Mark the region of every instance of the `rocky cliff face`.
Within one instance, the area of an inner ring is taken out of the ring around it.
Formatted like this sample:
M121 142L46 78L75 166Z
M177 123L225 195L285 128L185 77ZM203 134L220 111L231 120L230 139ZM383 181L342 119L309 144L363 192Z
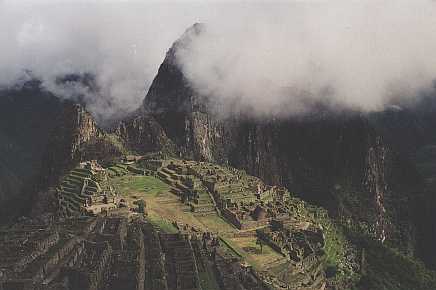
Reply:
M136 116L127 121L121 122L115 131L115 134L121 138L129 148L132 148L140 152L150 152L162 150L165 151L174 152L175 147L171 140L169 139L159 123L154 119L147 116Z
M98 127L94 119L90 113L86 111L84 107L78 104L67 101L63 105L59 118L55 122L57 125L51 136L50 141L46 149L43 168L42 188L49 186L58 182L59 177L82 161L96 159L100 160L109 159L120 156L126 153L118 137L109 134Z
M417 213L415 219L417 220L416 235L417 246L419 254L425 262L435 268L436 262L436 253L433 248L434 243L436 240L434 218L435 220L436 204L436 156L435 152L436 144L436 134L434 134L436 126L436 96L431 94L427 96L423 96L419 102L410 106L404 106L379 113L372 114L369 118L371 123L384 137L385 141L405 158L409 161L408 168L412 168L416 170L408 170L402 174L407 175L414 174L414 187L410 186L408 190L415 193L410 198L410 206L414 206ZM403 176L398 176L395 178L401 180Z
M144 152L151 148L160 149L160 136L165 136L165 142L174 144L173 149L174 153L189 158L226 164L245 169L251 174L261 177L268 183L284 185L306 200L325 206L340 219L380 240L392 243L408 252L414 252L414 231L415 225L412 192L416 191L417 179L412 168L384 140L366 116L353 112L332 113L322 110L314 112L310 115L298 118L266 119L261 120L242 115L234 115L225 119L217 118L208 107L208 96L199 96L190 86L177 64L175 53L176 49L201 31L201 26L195 25L170 49L144 101L141 116L121 123L119 131L136 150ZM143 134L146 127L149 134Z
M52 183L56 181L58 176L65 170L70 168L73 164L79 162L81 159L84 146L89 142L102 136L103 132L97 127L91 115L84 110L80 105L68 102L62 107L62 112L56 122L57 126L52 135L46 154L45 163L47 183Z

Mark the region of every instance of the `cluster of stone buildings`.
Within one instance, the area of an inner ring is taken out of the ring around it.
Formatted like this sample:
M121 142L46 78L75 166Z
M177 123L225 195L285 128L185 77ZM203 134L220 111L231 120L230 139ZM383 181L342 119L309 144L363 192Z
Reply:
M206 208L205 212L217 212L237 228L241 230L252 230L270 225L272 221L291 221L295 218L298 211L290 200L290 193L283 187L265 185L260 179L247 174L243 171L202 162L186 161L169 161L160 163L158 171L158 176L172 187L173 192L180 196L182 201L190 204L194 212L201 212L200 207Z
M189 204L193 212L201 215L205 215L216 212L216 205L208 189L203 183L201 179L197 176L190 165L194 163L186 161L181 164L171 161L170 162L162 163L160 168L158 168L158 176L172 187L172 191L180 197L182 202Z
M282 274L277 274L275 285L279 287L287 287L289 281L300 281L299 287L322 286L322 282L326 280L324 275L325 257L324 249L325 243L324 235L320 226L309 222L302 222L300 214L300 204L294 202L289 192L284 187L267 186L258 178L248 175L243 171L202 162L186 161L174 161L160 164L159 175L163 180L173 187L175 193L181 197L181 201L191 205L192 211L199 213L198 206L205 205L205 213L212 212L216 213L240 230L240 234L249 233L255 231L254 235L258 236L261 241L288 259L289 262ZM288 273L301 273L293 276Z

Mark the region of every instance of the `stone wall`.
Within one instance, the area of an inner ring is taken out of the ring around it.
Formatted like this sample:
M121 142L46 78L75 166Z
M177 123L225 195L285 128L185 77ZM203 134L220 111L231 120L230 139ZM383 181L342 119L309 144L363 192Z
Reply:
M85 242L85 250L82 254L77 264L73 267L66 270L66 275L68 276L72 290L99 290L101 285L107 280L110 272L112 249L107 241L99 244L95 243Z

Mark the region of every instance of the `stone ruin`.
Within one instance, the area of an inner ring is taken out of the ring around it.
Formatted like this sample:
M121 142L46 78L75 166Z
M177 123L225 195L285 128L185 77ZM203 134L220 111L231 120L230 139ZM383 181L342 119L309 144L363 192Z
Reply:
M219 166L201 162L187 161L171 161L164 165L158 169L158 177L171 186L172 192L180 196L181 201L190 205L193 212L204 215L210 213L218 213L240 230L247 230L254 229L268 225L273 217L280 216L283 218L289 217L288 211L282 204L289 198L289 193L285 188L274 186L267 186L259 179L255 177L247 175L244 171L237 170L233 168L224 168Z
M303 229L299 229L292 226L281 221L273 221L270 227L257 230L258 234L265 242L269 244L275 249L297 264L302 262L308 257L312 255L321 256L323 255L323 249L325 245L324 237L321 229L311 225Z
M110 266L112 253L112 249L108 242L97 243L88 241L84 241L79 255L67 263L67 267L63 270L65 278L68 282L70 288L75 289L98 289L102 288L110 273Z
M192 212L202 215L206 215L216 212L216 206L212 197L206 186L203 183L190 166L191 162L177 163L171 162L166 166L161 167L158 172L158 175L161 179L172 187L172 192L179 196L182 202L189 204Z
M99 216L65 219L49 226L33 225L18 225L2 232L0 243L0 290L139 290L196 290L205 289L204 277L208 277L226 289L267 289L253 271L242 265L240 260L228 256L210 235L202 246L201 238L205 233L178 233L172 234L161 232L141 216L129 218L118 216L111 217Z
M286 257L289 261L287 267L283 268L278 276L281 282L290 283L294 284L296 290L306 287L321 287L325 277L324 271L325 257L324 247L325 245L325 239L321 228L306 224L304 228L299 228L295 225L283 221L273 220L270 227L259 229L256 231L260 239L272 248Z
M80 165L69 172L62 180L57 189L57 193L59 210L59 214L64 217L79 216L85 214L89 214L94 215L104 211L112 210L117 208L118 199L113 190L108 184L108 178L106 170L99 165L96 161L81 162Z
M123 163L128 164L133 164L143 159L144 157L141 155L127 155L122 158Z
M280 289L295 282L300 288L316 286L321 288L325 280L324 270L325 262L325 255L324 251L325 241L321 228L301 222L302 216L302 205L292 200L290 193L283 187L265 185L260 179L248 175L243 171L232 168L228 168L202 162L186 161L172 161L158 169L158 176L172 187L174 193L180 196L182 202L190 204L196 213L197 205L205 204L209 207L215 207L215 212L241 231L241 234L253 232L265 243L288 259L286 268L277 271L272 283ZM213 211L208 208L208 213Z

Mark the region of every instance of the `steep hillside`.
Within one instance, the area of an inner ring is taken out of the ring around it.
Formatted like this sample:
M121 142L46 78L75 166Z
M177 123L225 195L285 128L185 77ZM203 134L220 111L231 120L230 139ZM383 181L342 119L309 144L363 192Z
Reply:
M418 213L417 242L420 255L426 263L434 267L436 266L436 257L433 245L436 239L434 218L435 220L436 204L436 155L434 149L436 145L436 136L435 132L436 124L436 97L433 93L422 97L417 103L396 108L391 109L384 112L371 114L369 117L371 123L384 137L387 143L409 161L409 167L414 168L417 173L419 180L415 183L420 184L422 189L418 194L414 196L416 209Z
M41 170L43 155L51 134L57 124L52 121L59 117L62 104L55 96L41 89L39 82L33 81L20 86L0 90L0 203L2 207L0 214L0 222L8 222L8 217L21 214L28 204L26 201L33 192L36 179Z

